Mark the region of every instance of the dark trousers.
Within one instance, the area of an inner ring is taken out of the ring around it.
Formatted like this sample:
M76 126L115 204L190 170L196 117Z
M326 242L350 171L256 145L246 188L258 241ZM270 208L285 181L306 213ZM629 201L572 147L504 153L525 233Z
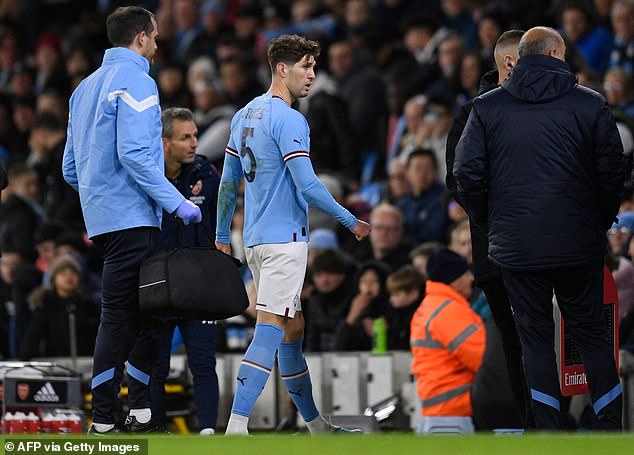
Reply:
M561 395L554 346L554 326L552 300L554 290L558 305L582 357L587 377L594 409L598 419L598 430L622 430L622 395L612 347L609 342L607 322L603 315L603 260L598 260L589 265L560 269L521 272L502 269L503 278L513 309L521 341L524 361L535 421L537 429L558 431L561 427L560 418Z
M215 429L218 411L219 389L218 380L215 368L216 364L217 326L214 321L188 320L178 319L180 320L168 320L161 343L159 359L155 367L152 382L152 413L159 422L166 426L166 396L164 385L169 373L171 342L175 326L178 326L182 334L187 353L188 365L193 375L193 392L199 424L199 431L206 428L211 428Z
M525 429L533 428L535 427L525 375L522 360L522 349L508 295L501 276L477 283L485 294L495 323L499 331L513 396Z
M163 324L159 318L140 314L138 297L139 271L141 263L154 252L154 247L159 232L157 228L142 227L113 232L97 236L93 240L103 252L104 262L102 280L102 296L100 325L98 331L94 355L92 389L93 420L98 423L114 423L114 407L123 374L124 362L128 361L127 372L129 409L150 408L149 383L151 372L158 354L158 346Z

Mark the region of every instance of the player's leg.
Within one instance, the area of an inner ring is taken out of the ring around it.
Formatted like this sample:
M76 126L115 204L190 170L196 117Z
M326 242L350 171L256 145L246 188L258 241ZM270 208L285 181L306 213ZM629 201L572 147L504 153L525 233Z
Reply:
M257 399L264 388L274 364L276 352L284 337L284 329L291 302L284 302L286 284L285 281L292 272L285 252L286 248L282 245L259 245L245 249L248 264L252 271L257 293L257 316L254 336L245 354L238 371L235 395L226 434L233 435L247 435L248 420Z

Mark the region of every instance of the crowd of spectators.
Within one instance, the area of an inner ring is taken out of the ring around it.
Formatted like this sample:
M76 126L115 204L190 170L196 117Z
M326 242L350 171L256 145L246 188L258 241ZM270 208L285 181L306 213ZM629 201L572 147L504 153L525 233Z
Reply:
M67 330L67 313L76 314L82 340L95 333L99 298L99 254L86 237L78 196L63 180L61 170L70 92L98 66L108 46L103 18L116 7L127 4L141 5L156 13L160 46L150 70L159 87L161 107L190 107L199 131L199 152L221 168L232 115L270 84L264 49L269 39L284 33L298 33L320 41L322 49L310 94L294 106L305 114L311 129L311 157L316 171L331 193L360 218L369 219L373 229L369 239L359 242L318 213L311 213L310 269L303 295L307 325L306 350L370 350L374 323L380 317L386 321L389 349L409 349L409 321L424 294L426 257L443 245L471 260L467 215L448 195L445 184L445 143L455 114L464 103L478 94L480 78L494 67L492 53L497 39L505 30L547 25L558 29L567 41L568 61L581 83L604 93L615 115L626 154L631 155L634 144L634 4L631 0L558 1L540 0L129 0L0 0L0 158L7 165L10 185L2 194L0 215L0 346L3 359L68 354L69 344L48 336L47 325L54 324L58 332ZM634 215L625 214L609 233L612 249L610 260L621 296L622 342L632 344L634 275L632 238ZM490 316L482 293L476 287L469 301L484 320ZM242 255L239 216L234 221L232 240L235 255ZM631 188L621 211L634 211ZM246 346L223 340L220 347Z

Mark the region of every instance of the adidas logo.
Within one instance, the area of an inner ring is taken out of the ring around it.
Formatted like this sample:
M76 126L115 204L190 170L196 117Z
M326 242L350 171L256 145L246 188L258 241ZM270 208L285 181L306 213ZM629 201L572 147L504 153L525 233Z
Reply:
M36 392L33 398L35 402L59 402L60 400L59 396L56 393L50 382L47 382L41 389Z

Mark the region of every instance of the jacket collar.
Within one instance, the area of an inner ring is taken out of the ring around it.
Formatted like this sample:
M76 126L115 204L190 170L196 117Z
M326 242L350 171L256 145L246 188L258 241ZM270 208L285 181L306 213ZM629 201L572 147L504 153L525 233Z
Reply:
M117 60L127 60L131 61L140 66L145 73L149 73L150 66L149 62L146 58L135 52L127 48L119 47L114 47L106 50L102 63L103 65L112 64L116 63Z
M426 285L426 289L425 296L440 296L444 298L448 298L470 307L469 303L463 296L459 294L452 288L448 285L443 283L427 280Z

